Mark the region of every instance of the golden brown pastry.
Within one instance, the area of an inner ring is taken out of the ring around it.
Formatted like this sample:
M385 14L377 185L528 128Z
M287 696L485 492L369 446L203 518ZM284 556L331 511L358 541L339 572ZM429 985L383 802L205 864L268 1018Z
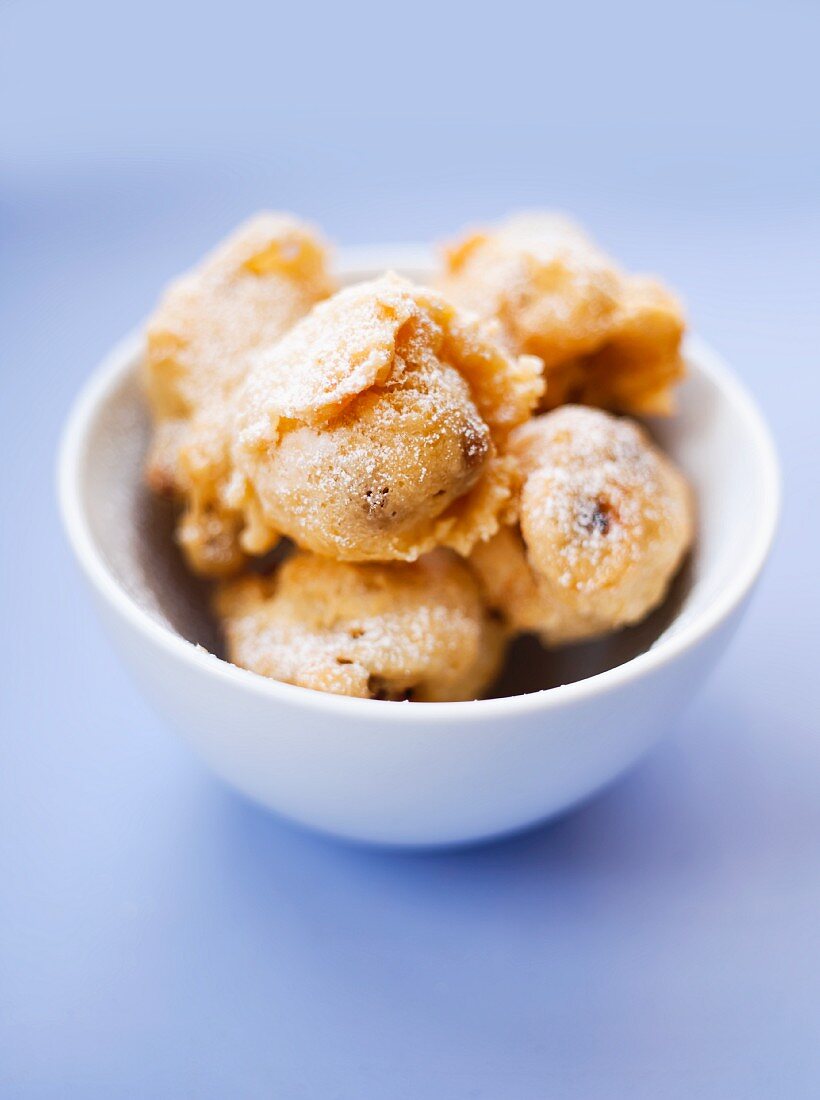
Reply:
M536 418L516 431L509 444L524 477L520 501L520 528L506 528L490 541L475 548L471 561L481 579L489 603L503 612L512 628L537 632L548 646L593 638L641 620L661 602L693 538L692 497L684 477L635 423L592 409L569 405Z
M673 409L673 386L685 373L680 347L685 324L679 303L655 279L623 273L574 223L553 214L528 214L510 218L492 229L470 233L446 250L442 291L456 303L498 323L512 352L537 354L545 362L547 385L543 408L553 408L570 401L636 414L669 414Z
M345 561L411 560L441 544L466 554L477 541L495 533L512 500L515 472L504 451L510 431L527 418L542 392L541 365L537 358L510 356L489 337L479 323L465 320L439 295L391 274L353 286L317 306L276 345L258 353L236 402L231 503L245 518L242 546L248 553L262 554L284 534L304 548Z
M249 576L222 584L214 601L226 636L228 657L233 663L271 678L325 692L368 698L432 701L470 700L485 692L495 677L503 656L505 632L487 612L477 584L466 565L450 552L440 549L412 563L342 563L299 550L271 577Z
M326 249L313 229L287 214L261 213L242 225L195 268L169 286L148 325L144 380L156 427L145 473L153 490L180 500L184 506L176 534L190 564L197 573L220 576L235 570L245 559L238 542L242 519L225 505L222 487L229 476L230 410L232 398L246 374L251 353L276 341L319 300L333 291L326 267Z

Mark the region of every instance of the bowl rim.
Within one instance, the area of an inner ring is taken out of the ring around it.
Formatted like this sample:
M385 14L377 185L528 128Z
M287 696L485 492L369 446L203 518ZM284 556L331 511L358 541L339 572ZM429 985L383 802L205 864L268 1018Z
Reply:
M144 343L144 325L139 325L111 348L81 388L72 405L61 438L57 459L57 487L59 508L68 541L82 569L97 594L145 640L204 674L219 676L236 688L269 698L273 703L370 720L439 724L462 719L494 722L508 715L552 709L595 697L643 678L692 649L730 617L757 580L770 551L775 536L781 503L781 476L773 437L754 399L722 358L697 336L686 336L685 355L721 389L743 420L760 461L763 492L754 536L746 545L731 580L714 600L673 636L662 635L650 649L613 668L575 682L520 695L468 701L413 704L334 695L270 679L231 664L190 642L157 620L131 596L113 575L94 539L83 504L82 467L90 431L103 404L129 373L133 372ZM345 248L340 254L335 272L344 278L368 278L374 271L390 269L419 272L432 268L432 250L413 245L384 245Z

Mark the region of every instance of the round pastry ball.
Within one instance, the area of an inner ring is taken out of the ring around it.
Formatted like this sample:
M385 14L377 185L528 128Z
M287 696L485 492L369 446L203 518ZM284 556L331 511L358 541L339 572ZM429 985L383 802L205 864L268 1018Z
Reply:
M175 499L182 505L176 536L193 571L208 576L225 576L239 569L246 557L239 544L243 520L224 500L224 489L231 475L230 444L234 427L229 405L246 375L250 352L275 342L315 303L332 292L325 246L313 228L287 214L260 213L239 227L194 269L170 284L148 323L143 379L154 423L154 434L146 465L146 481L155 492Z
M608 334L618 308L619 282L617 269L575 223L560 215L534 212L510 217L491 228L470 232L446 249L442 289L456 302L484 317L498 319L510 346L540 355L548 370L599 347Z
M635 414L669 414L674 408L673 388L685 371L680 349L685 325L680 303L655 279L623 272L574 222L554 214L533 212L513 216L490 228L469 232L447 249L441 288L455 303L497 323L510 350L538 355L545 363L547 384L542 408L549 409L572 401Z
M534 357L511 357L476 323L463 320L441 297L391 274L379 279L349 288L318 306L268 353L258 355L237 403L237 435L234 450L236 503L248 517L243 543L250 553L262 553L283 533L304 548L346 561L411 560L441 544L466 554L475 542L494 533L513 496L513 471L503 453L510 430L527 419L542 390L541 365Z
M520 501L520 528L505 530L474 552L472 561L481 578L490 604L502 610L514 629L536 631L548 645L587 640L640 621L661 602L693 539L692 495L683 475L634 422L581 406L566 406L523 425L509 442L523 477Z
M364 392L336 418L320 426L299 425L283 433L276 447L257 468L254 487L267 512L294 541L322 553L344 558L387 559L416 552L414 548L426 545L433 522L477 484L494 450L489 428L479 414L465 381L452 366L443 363L408 369L396 380Z
M270 577L249 576L222 584L214 602L226 636L228 658L235 664L273 679L321 691L364 698L427 701L470 700L485 692L498 673L507 637L498 620L485 609L478 584L467 567L454 553L439 549L413 563L343 563L299 550Z

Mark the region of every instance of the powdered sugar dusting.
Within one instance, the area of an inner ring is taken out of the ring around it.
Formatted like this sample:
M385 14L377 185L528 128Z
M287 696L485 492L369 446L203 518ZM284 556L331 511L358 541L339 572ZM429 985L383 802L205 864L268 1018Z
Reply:
M244 543L251 553L264 548L265 524L317 552L348 560L413 559L440 543L465 548L494 530L512 485L508 468L494 461L511 428L527 418L541 391L540 363L530 358L517 360L500 350L476 323L464 320L439 296L390 273L378 279L351 287L318 306L275 347L259 355L238 398L233 460L244 476L244 486L233 480L231 506L253 509L261 519Z
M651 447L640 428L628 420L611 417L595 410L574 406L566 406L532 423L519 442L520 452L527 456L532 470L526 484L522 511L526 509L526 527L530 533L549 531L552 547L566 565L557 578L560 585L583 591L599 584L598 571L605 559L639 560L644 552L647 532L664 519L669 502L656 451Z
M655 279L623 273L573 222L554 214L533 213L515 216L491 228L470 233L446 250L446 268L441 285L455 302L498 324L508 347L514 353L528 352L542 357L548 382L543 408L552 408L573 401L631 413L668 415L673 409L672 388L685 372L679 348L685 324L679 303Z
M512 457L518 462L523 482L520 504L520 532L503 530L486 547L477 547L472 557L489 599L517 629L536 630L548 646L594 638L645 617L662 599L692 539L693 523L690 491L682 475L635 423L586 407L565 406L519 427L511 438Z
M218 610L223 617L232 660L253 671L302 686L364 697L425 699L472 697L489 681L498 663L488 659L485 650L494 645L497 659L501 651L469 571L453 557L439 553L412 565L350 565L299 552L271 579L250 578L225 586L218 597Z
M388 274L380 279L346 288L329 300L319 305L281 341L256 355L243 397L243 405L249 410L247 431L253 432L255 423L261 427L270 416L315 423L339 411L347 402L370 386L384 383L399 374L403 363L395 356L397 333L412 318L419 324L428 323L410 292L410 284L396 276Z
M149 323L144 376L146 389L157 423L156 441L150 453L146 471L149 484L164 495L175 496L185 504L177 535L195 572L219 576L240 566L243 556L238 540L242 520L224 505L224 483L231 481L230 444L233 433L232 407L255 349L274 343L317 301L331 292L324 246L316 234L297 219L281 214L261 214L243 224L196 268L170 286Z

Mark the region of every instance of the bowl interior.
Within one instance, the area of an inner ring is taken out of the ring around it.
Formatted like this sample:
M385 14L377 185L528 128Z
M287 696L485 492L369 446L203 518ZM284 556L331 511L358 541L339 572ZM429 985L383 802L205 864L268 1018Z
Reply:
M687 350L690 372L681 388L679 414L670 421L653 421L647 426L663 448L682 466L694 485L698 510L697 546L673 584L665 603L641 624L599 642L546 652L531 638L520 638L512 647L507 666L493 693L498 696L518 695L580 680L622 664L673 636L704 611L733 577L746 549L755 539L767 484L764 462L743 395L707 350L692 341ZM79 487L82 509L98 551L117 582L148 614L185 639L221 656L221 637L208 608L208 584L190 576L173 541L174 507L149 493L142 482L142 466L151 428L139 383L140 342L138 337L118 353L111 377L91 415L80 456ZM363 268L350 273L347 282L369 277L378 272ZM412 277L423 278L425 271L408 271Z

